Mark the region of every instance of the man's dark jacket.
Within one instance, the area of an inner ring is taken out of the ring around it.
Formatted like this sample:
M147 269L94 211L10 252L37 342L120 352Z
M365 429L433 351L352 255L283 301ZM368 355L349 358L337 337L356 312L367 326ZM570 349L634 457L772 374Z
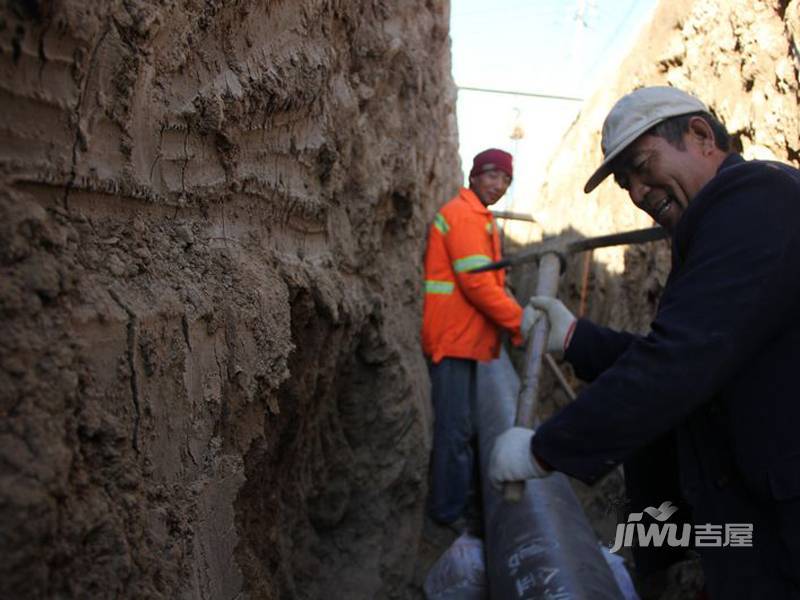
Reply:
M645 338L617 332L580 320L565 356L582 379L594 382L572 403L539 428L531 443L535 454L556 469L591 484L615 466L656 441L672 437L677 449L681 492L691 506L695 524L753 523L753 551L737 547L713 551L700 548L709 587L713 598L749 598L767 591L777 597L795 597L790 589L800 590L800 393L796 390L800 379L800 171L775 162L749 161L732 154L687 207L673 235L673 265L650 333Z

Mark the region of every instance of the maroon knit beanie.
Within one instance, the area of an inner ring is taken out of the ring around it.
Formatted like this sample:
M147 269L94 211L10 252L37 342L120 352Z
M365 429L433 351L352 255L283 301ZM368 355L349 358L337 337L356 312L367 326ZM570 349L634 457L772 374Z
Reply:
M513 178L512 156L508 153L499 149L491 148L477 154L473 160L473 165L468 177L475 176L487 171L495 170L499 170L504 172Z

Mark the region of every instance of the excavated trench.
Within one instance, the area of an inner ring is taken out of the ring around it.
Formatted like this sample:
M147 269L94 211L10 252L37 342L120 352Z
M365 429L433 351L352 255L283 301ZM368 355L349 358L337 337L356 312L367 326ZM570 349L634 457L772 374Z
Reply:
M102 2L9 0L0 11L0 451L0 596L11 598L97 597L164 598L419 598L424 569L453 537L422 535L431 420L426 367L419 350L422 256L427 223L460 182L446 3L427 0L393 4L378 0ZM597 161L599 125L611 101L637 84L669 82L695 92L714 106L748 153L797 162L800 117L797 113L800 17L799 1L684 0L662 4L630 58L582 112L552 163L535 214L555 235L573 226L581 236L646 226L608 185L578 204L564 204ZM668 249L596 252L589 280L588 315L613 326L644 330L668 266ZM593 490L577 490L602 540L619 483L609 480ZM562 282L562 297L575 308L582 288L582 263L574 260ZM542 404L543 416L566 400L550 387Z

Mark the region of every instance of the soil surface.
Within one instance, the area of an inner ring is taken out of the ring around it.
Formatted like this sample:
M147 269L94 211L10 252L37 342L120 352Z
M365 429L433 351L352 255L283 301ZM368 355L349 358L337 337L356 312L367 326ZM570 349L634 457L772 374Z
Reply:
M410 595L422 521L430 427L427 371L417 344L421 305L421 262L426 226L438 205L460 184L446 2L320 1L131 0L95 3L11 1L0 12L0 319L0 554L0 598L400 598Z

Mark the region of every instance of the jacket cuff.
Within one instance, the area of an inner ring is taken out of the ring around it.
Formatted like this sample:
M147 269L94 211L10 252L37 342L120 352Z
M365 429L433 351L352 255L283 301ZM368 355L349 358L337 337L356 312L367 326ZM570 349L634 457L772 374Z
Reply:
M555 470L548 462L541 458L539 454L534 450L533 445L536 435L534 434L531 438L531 451L533 458L539 465L544 471L551 472Z
M578 318L573 323L569 330L565 339L564 354L563 358L569 363L574 365L576 359L579 359L581 350L584 346L582 342L581 338L585 337L587 327L593 325L584 318Z

